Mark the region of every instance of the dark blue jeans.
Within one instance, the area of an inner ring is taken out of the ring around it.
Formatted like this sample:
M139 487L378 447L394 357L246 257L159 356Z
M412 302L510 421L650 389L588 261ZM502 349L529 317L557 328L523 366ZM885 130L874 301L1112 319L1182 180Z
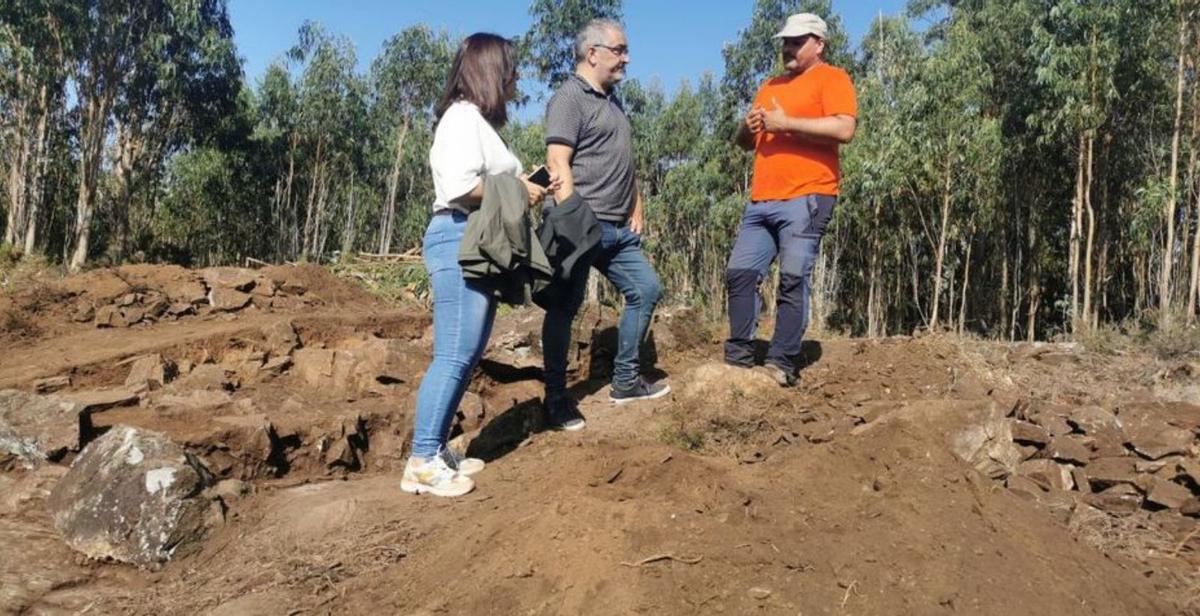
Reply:
M641 238L627 227L601 221L602 234L600 247L592 265L618 288L625 300L625 307L619 323L617 352L614 361L612 384L616 387L623 388L633 385L639 376L639 345L645 338L655 308L661 296L661 287L658 277L641 249ZM543 327L544 374L547 398L564 395L566 387L566 372L571 336L571 324L586 294L587 268L580 268L581 274L572 283L570 302L547 309Z
M795 369L795 357L800 353L803 337L808 325L812 270L819 252L820 244L836 204L836 196L805 195L790 200L752 202L746 208L726 272L730 336L725 345L725 360L731 364L751 366L754 360L754 344L761 301L758 288L777 254L780 258L780 284L777 295L776 325L766 360L790 372Z

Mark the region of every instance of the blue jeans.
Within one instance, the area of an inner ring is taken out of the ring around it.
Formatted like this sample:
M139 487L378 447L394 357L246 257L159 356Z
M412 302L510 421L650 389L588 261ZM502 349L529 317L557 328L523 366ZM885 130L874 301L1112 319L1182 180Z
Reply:
M423 458L433 458L446 443L451 422L466 389L472 372L482 356L492 329L497 303L492 295L467 283L458 262L459 245L467 223L465 214L455 211L449 214L434 215L428 226L423 240L423 256L426 269L431 279L433 298L434 357L421 382L417 396L412 455Z
M625 300L625 307L619 323L617 352L614 361L612 384L618 388L626 388L635 384L639 376L639 348L648 331L654 310L661 296L661 286L657 276L641 249L641 238L627 227L601 221L602 236L600 246L592 265L618 288ZM564 395L566 387L566 370L571 339L571 324L585 296L588 270L581 267L581 274L573 282L569 301L565 304L548 308L543 325L543 349L547 398Z
M794 370L794 358L800 353L803 336L808 326L812 271L819 252L820 244L833 212L837 197L822 195L806 195L787 200L752 202L746 207L726 272L730 336L725 345L725 358L728 363L747 366L754 362L754 344L761 301L758 289L776 255L780 256L780 284L777 295L776 328L768 350L767 361L789 371Z

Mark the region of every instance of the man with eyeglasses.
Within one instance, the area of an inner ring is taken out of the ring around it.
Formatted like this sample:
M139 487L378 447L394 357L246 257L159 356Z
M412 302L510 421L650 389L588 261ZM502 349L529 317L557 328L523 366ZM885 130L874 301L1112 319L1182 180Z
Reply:
M762 369L785 388L796 384L796 361L809 320L811 277L822 239L836 204L839 185L839 145L851 142L856 128L857 109L854 88L847 71L827 64L823 58L829 29L823 19L811 13L790 15L783 29L772 38L780 39L785 73L762 84L735 137L739 146L755 152L750 201L744 213L726 273L730 335L725 344L725 362L737 366L754 368L754 345L761 299L757 290L777 254L780 259L780 279L777 297L775 330Z
M647 382L640 374L639 350L662 292L659 279L640 247L644 228L643 202L636 187L631 124L613 89L625 77L625 69L630 60L628 44L622 25L612 20L596 19L585 25L575 38L576 71L559 87L547 105L545 123L548 168L561 179L561 187L553 194L558 208L570 206L580 199L599 222L600 239L590 265L610 280L624 296L625 305L619 325L617 350L614 360L610 400L617 404L662 397L670 391L668 384ZM543 327L543 345L547 422L552 429L576 430L584 428L584 420L566 389L566 374L572 322L584 298L588 269L585 265L572 280L568 300L543 307L547 310Z

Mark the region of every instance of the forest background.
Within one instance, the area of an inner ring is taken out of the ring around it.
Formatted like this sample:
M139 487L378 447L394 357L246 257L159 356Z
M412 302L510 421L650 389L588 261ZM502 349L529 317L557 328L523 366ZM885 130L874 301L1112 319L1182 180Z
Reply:
M1200 151L1200 0L912 0L903 16L877 18L854 49L828 0L756 0L735 40L723 47L724 71L673 88L628 79L618 90L634 125L639 184L648 204L647 251L663 279L668 302L692 304L717 317L724 311L724 268L747 197L752 159L731 138L759 83L779 70L778 49L769 37L792 12L825 14L832 29L827 60L850 71L859 97L859 133L842 151L842 194L814 276L814 321L821 327L867 337L947 328L995 339L1074 338L1119 328L1194 337L1200 279L1200 185L1196 160ZM418 247L434 196L426 159L434 124L432 113L458 40L421 24L405 27L361 70L352 41L311 21L301 26L293 46L250 84L238 58L226 0L20 0L0 4L0 259L41 258L70 270L135 261L205 266L258 260L336 262L361 253L396 254ZM572 70L571 38L591 16L622 18L622 0L532 0L529 30L518 37L526 87L519 104L533 105ZM540 113L521 112L502 134L527 163L544 158Z

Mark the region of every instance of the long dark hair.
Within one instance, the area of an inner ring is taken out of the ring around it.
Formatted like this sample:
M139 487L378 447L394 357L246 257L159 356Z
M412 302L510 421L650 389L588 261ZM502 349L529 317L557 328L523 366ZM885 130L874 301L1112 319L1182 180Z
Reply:
M463 40L455 56L442 96L435 109L438 120L455 101L464 100L476 105L485 119L495 128L500 129L507 121L507 94L516 78L515 48L509 40L491 33L475 33Z

